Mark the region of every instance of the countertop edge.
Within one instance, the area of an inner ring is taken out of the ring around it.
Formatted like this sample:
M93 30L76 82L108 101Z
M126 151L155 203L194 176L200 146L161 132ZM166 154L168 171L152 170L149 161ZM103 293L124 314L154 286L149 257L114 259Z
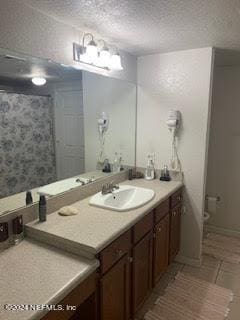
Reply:
M45 302L44 304L49 305L53 305L58 303L68 295L73 290L85 280L92 274L97 270L100 265L100 261L96 260L95 264L91 266L88 270L84 272L84 275L80 275L75 278L69 283L67 283L65 287L61 290L57 292L55 296L51 299ZM48 310L43 310L45 311L38 311L30 317L29 316L28 320L39 320L49 312Z

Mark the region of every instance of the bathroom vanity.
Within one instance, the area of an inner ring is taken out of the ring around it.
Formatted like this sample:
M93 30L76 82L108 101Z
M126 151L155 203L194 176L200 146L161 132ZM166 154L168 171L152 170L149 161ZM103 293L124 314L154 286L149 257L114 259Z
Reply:
M156 193L155 197L149 204L135 210L120 213L89 206L86 215L93 213L97 224L100 213L105 227L105 235L106 242L101 244L95 251L94 257L101 262L96 272L87 279L62 300L59 304L77 305L78 309L74 312L51 312L44 316L43 320L60 319L78 319L123 320L134 319L134 316L149 295L152 289L166 271L168 266L178 253L180 245L180 231L182 196L181 182L172 182L168 184L161 183L160 191L156 191L159 184L158 180L147 184L151 189L152 185ZM44 226L32 222L27 228L27 234L35 238L41 237L40 229ZM111 235L114 229L114 240L110 241L108 237L110 233L108 224L110 220L108 216L119 218L118 228L112 225ZM54 219L43 228L50 234L53 240L57 232L51 228L52 222L58 217L53 214L48 217ZM89 199L81 201L84 209L86 203ZM122 230L124 216L127 222ZM42 241L48 241L45 234ZM143 180L140 184L147 185ZM65 224L65 229L71 227ZM167 185L167 190L163 191ZM77 219L75 216L75 224ZM61 236L66 237L66 234Z
M151 211L130 229L122 235L101 252L99 256L100 260L100 279L99 283L100 297L100 312L102 320L113 319L119 320L128 319L132 319L150 293L153 287L166 270L169 264L175 257L179 251L180 241L181 199L181 190L179 190Z

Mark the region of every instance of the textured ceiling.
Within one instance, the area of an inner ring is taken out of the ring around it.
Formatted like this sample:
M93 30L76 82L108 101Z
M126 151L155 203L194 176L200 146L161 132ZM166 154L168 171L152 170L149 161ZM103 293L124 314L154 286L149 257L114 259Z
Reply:
M86 31L91 31L101 35L106 40L118 45L120 48L137 55L209 46L240 50L240 0L23 0L24 3L41 11L61 21Z

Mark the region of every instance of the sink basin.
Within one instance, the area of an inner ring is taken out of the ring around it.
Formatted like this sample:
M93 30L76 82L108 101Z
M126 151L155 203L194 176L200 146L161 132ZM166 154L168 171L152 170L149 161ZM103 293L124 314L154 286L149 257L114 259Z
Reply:
M120 188L117 190L115 190L111 193L104 195L100 192L96 194L90 199L89 204L95 206L111 210L120 211L128 211L142 206L152 200L155 194L153 190L145 188L138 187L127 185L120 185Z

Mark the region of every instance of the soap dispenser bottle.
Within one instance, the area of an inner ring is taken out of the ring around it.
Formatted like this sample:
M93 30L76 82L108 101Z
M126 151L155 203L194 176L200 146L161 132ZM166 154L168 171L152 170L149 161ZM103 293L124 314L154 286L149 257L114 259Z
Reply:
M115 157L113 163L113 169L112 167L113 170L111 171L116 172L118 171L119 163L118 154L119 153L115 152Z
M155 177L155 173L153 160L151 156L149 155L148 154L148 159L147 166L145 170L145 180L153 180Z

